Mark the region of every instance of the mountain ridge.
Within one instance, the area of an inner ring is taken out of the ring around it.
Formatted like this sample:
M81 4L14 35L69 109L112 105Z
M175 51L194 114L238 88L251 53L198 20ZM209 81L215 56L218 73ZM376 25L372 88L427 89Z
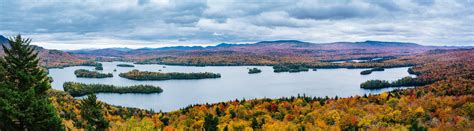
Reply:
M212 46L171 46L167 47L151 48L148 47L135 49L125 48L128 50L119 50L123 48L113 48L91 49L84 49L72 50L68 50L65 52L78 53L86 51L101 51L106 49L124 52L136 50L195 50L204 49L219 48L226 47L245 46L249 46L270 45L278 45L276 44L283 45L316 45L314 46L321 45L334 45L338 44L353 45L374 46L424 46L415 43L405 42L399 42L379 41L369 40L358 42L342 42L320 43L315 43L307 42L296 40L276 40L272 41L263 41L252 43L240 44L226 43L222 43Z

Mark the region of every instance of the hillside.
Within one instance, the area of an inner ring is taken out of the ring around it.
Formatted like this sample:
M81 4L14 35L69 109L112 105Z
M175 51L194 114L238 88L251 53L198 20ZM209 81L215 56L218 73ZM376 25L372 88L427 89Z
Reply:
M416 54L435 49L451 49L460 47L424 46L412 43L371 41L357 42L346 42L326 43L318 44L293 40L280 40L276 41L265 41L249 44L231 44L223 43L215 46L201 47L197 46L189 47L182 46L176 47L152 48L146 48L131 50L103 49L93 50L83 50L69 51L69 53L83 57L96 58L101 58L105 60L118 60L133 61L139 63L157 63L183 65L196 65L200 66L205 65L271 65L289 63L300 63L313 64L315 63L354 59L367 59L393 57L398 57Z
M41 60L40 63L44 66L50 68L57 67L61 67L75 65L79 65L88 62L86 59L81 59L66 52L59 50L50 50L39 46L35 46L35 48L38 52L40 60ZM9 47L8 40L8 39L1 35L0 36L0 42L3 44L7 44L7 48ZM3 47L0 47L0 56L4 55Z

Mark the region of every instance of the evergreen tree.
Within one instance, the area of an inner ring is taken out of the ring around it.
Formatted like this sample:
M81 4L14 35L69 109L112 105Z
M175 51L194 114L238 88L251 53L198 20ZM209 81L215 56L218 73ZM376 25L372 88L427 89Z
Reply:
M9 39L10 48L2 44L5 54L4 58L0 58L1 73L0 78L0 128L7 130L63 130L61 121L54 107L51 103L48 96L46 95L46 91L50 89L50 80L43 68L39 66L38 54L35 49L35 47L30 45L31 39L24 39L19 35Z
M214 117L213 115L209 114L207 114L204 119L204 129L207 131L216 131L219 129L217 128L218 122L218 117Z
M260 127L255 117L254 116L251 120L251 126L253 129L257 129L260 128Z
M81 103L80 102L81 111L81 115L84 120L86 120L86 124L85 126L87 130L105 130L109 127L109 123L104 117L104 115L102 111L102 103L98 103L96 95L92 94L91 94L86 97L88 98L83 99Z

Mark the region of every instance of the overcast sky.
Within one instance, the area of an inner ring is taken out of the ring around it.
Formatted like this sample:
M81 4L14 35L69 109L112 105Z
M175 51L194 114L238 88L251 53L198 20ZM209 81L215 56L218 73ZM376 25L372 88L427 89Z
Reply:
M231 43L247 43L266 40L272 40L291 39L319 43L342 41L358 41L371 40L413 42L425 45L474 45L474 0L325 0L287 0L279 1L271 0L267 1L261 0L248 1L240 0L209 0L205 1L193 0L174 1L170 0L0 0L0 34L6 36L18 34L33 38L33 43L47 48L62 49L121 47L137 48L144 47L158 47L178 45L213 45L224 42Z

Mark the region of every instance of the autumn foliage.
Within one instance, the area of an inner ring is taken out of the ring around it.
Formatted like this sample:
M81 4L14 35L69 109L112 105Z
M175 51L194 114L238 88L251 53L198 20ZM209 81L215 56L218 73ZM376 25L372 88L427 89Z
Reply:
M138 129L179 130L278 130L361 130L365 129L388 130L405 130L409 129L416 130L432 129L445 130L469 130L474 128L474 99L473 58L474 50L451 50L425 53L419 55L402 57L376 64L377 65L396 63L413 63L417 65L409 72L417 74L417 78L432 81L431 84L409 89L401 89L374 95L370 94L345 98L312 97L303 95L274 99L262 99L238 100L209 104L194 105L178 110L164 113L132 108L127 108L105 105L103 109L105 118L109 121L112 130ZM76 128L73 121L83 121L79 114L80 110L77 106L77 101L67 94L59 92L51 92L53 103L60 113L66 126L70 128Z

